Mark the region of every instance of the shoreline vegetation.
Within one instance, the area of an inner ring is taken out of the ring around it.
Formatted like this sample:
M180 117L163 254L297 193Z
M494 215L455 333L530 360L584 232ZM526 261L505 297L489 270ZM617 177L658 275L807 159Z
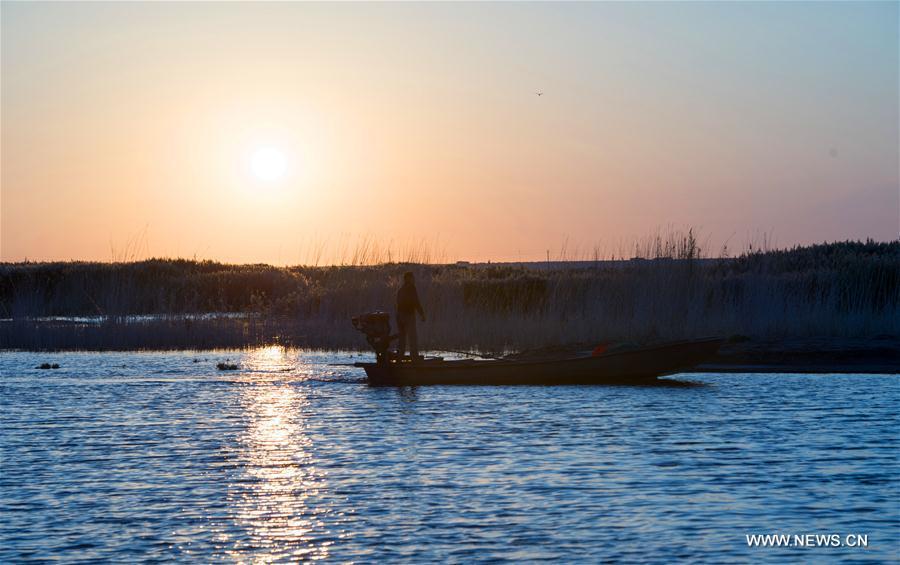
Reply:
M463 350L494 354L552 348L565 352L598 343L638 345L716 335L729 340L713 367L757 366L854 370L896 368L900 361L900 241L827 243L781 250L749 250L736 257L703 258L691 231L647 242L634 259L507 264L436 264L392 263L318 267L309 266L231 265L208 261L166 259L113 263L0 263L0 350L139 350L244 348L275 344L316 349L366 350L364 338L349 325L351 316L376 309L393 313L394 294L404 271L414 271L429 321L419 327L420 341L433 350Z

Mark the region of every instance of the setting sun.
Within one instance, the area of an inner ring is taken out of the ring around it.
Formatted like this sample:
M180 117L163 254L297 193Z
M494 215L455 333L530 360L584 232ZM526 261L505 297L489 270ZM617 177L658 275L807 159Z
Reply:
M287 160L285 154L278 149L271 147L263 147L254 151L250 160L250 168L254 176L260 180L269 181L275 181L284 177L287 170Z

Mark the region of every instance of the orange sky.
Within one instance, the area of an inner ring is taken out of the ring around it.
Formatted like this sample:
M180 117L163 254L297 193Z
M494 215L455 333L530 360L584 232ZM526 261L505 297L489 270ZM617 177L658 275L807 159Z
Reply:
M303 263L351 261L354 248L373 243L403 257L425 245L432 260L536 260L567 245L569 256L617 252L662 226L695 226L714 254L724 241L737 250L757 233L769 233L780 246L850 238L894 239L900 229L898 165L898 7L897 3L374 4L234 3L2 3L2 190L0 202L0 260L114 260L173 255L241 262ZM261 180L250 162L261 147L272 148L286 160L284 176Z

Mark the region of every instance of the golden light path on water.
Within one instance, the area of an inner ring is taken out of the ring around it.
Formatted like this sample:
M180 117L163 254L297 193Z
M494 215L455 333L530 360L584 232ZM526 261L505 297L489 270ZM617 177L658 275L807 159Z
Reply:
M228 506L234 521L220 537L228 556L239 562L263 563L287 560L316 560L328 557L328 548L332 542L321 539L325 523L320 519L328 510L315 502L325 488L325 477L317 468L310 437L306 432L305 412L308 406L305 389L285 382L286 371L294 367L295 358L288 359L285 350L279 347L267 347L248 352L242 361L242 388L240 400L246 427L240 438L236 458L241 468L233 484L229 486Z

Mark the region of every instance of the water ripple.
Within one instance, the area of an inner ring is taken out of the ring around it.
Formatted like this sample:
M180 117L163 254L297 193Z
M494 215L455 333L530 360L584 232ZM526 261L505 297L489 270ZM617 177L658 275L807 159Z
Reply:
M896 376L830 375L689 375L690 384L664 387L557 387L373 389L363 386L360 370L330 364L353 362L351 355L265 349L246 352L4 354L0 362L0 466L0 562L165 560L282 562L320 559L342 561L675 561L818 561L836 558L875 562L896 559L900 529L898 510L898 380ZM753 533L868 533L869 548L748 548L744 536ZM218 362L236 363L239 371L217 371ZM57 370L34 369L46 360L61 365Z

